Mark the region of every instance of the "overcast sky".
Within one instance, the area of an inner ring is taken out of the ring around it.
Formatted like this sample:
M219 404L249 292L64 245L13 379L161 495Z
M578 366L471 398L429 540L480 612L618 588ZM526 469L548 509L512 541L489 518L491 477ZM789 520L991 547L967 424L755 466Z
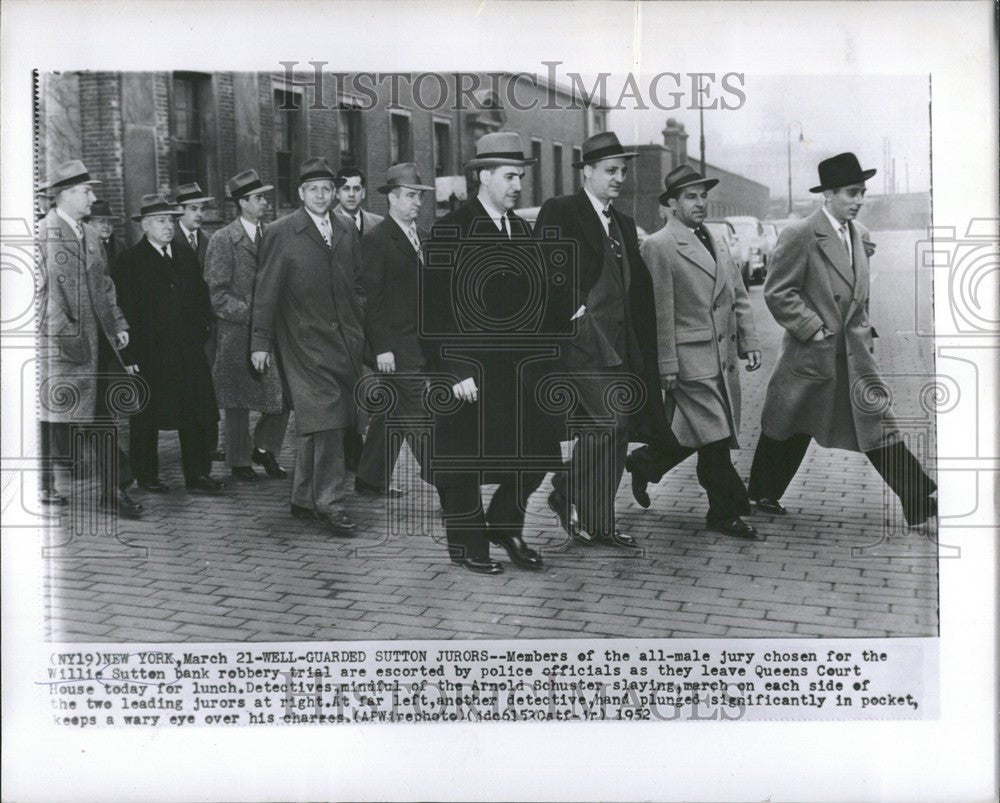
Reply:
M824 158L847 150L856 153L864 168L876 168L880 172L868 183L870 194L883 193L883 138L888 138L896 164L897 191L906 192L908 182L910 192L928 191L930 180L929 76L795 76L791 77L745 75L743 88L747 100L739 110L705 110L706 161L719 167L731 170L770 186L772 197L787 197L787 125L794 121L800 122L804 141L798 142L799 126L792 127L792 158L793 196L809 197L808 188L817 184L817 163ZM688 134L688 153L696 159L699 155L699 126L697 110L664 111L651 106L650 111L634 110L635 102L625 98L625 105L633 107L611 112L609 125L624 142L637 144L662 143L661 131L670 116L685 124ZM620 75L608 79L608 100L614 104L624 80ZM663 83L657 94L665 106L669 103L670 84ZM717 83L712 97L723 96L732 104L739 101L735 94L721 91ZM646 95L652 76L644 76L636 83ZM689 87L682 106L690 105L691 92Z

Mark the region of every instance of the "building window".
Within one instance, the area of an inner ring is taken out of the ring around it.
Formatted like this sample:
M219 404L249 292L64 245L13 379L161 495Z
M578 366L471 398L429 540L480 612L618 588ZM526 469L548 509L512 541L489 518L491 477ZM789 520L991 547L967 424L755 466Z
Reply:
M541 206L543 199L542 176L543 165L542 162L542 141L537 139L532 139L532 157L536 160L532 168L532 186L533 202L535 206Z
M593 134L604 132L606 129L606 111L594 109L593 112Z
M301 118L302 112L301 93L280 89L274 89L274 120L275 180L279 206L292 206L296 204L297 194L297 183L296 168L301 161L299 144L301 135Z
M435 120L433 125L434 133L434 169L436 177L451 175L452 168L450 126L448 122Z
M343 103L338 112L338 122L340 167L361 167L363 154L362 139L362 121L361 110L356 106L349 103Z
M205 131L203 109L208 78L202 76L175 72L172 82L170 123L171 127L171 148L173 160L175 186L185 183L206 181L205 168Z
M582 169L573 168L573 179L574 191L579 191L582 187ZM582 161L582 148L574 146L572 149L572 160L574 163L578 163Z
M390 112L390 164L412 161L412 147L410 127L410 118L408 114L396 112Z
M553 195L558 196L563 194L563 146L558 143L553 143Z

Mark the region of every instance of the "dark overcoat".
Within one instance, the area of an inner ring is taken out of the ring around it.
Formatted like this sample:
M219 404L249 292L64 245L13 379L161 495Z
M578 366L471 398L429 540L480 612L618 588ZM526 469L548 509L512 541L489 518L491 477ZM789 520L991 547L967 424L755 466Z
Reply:
M739 359L760 348L749 299L738 270L727 249L709 234L716 256L715 260L691 230L673 216L668 224L642 242L641 251L652 277L657 307L659 366L661 376L677 375L677 387L671 393L674 404L672 430L681 444L694 449L726 438L732 448L738 448L741 403Z
M134 417L161 430L171 430L193 425L207 426L219 419L211 375L203 349L213 320L207 289L194 253L189 249L171 248L172 258L168 260L143 236L138 243L120 254L115 268L122 309L130 323L131 337L129 345L122 353L127 364L136 364L149 387L149 403Z
M216 321L216 353L212 369L217 401L220 408L250 409L266 413L279 413L283 410L281 379L277 370L260 373L253 368L250 358L251 317L256 276L258 271L258 249L238 218L212 235L207 249L204 273Z
M577 194L548 199L541 208L534 228L535 239L544 239L553 233L576 243L576 279L561 285L566 291L553 294L551 310L555 320L568 331L575 327L575 334L564 349L571 371L588 362L596 368L606 366L607 343L615 343L617 336L603 328L608 325L618 325L619 321L596 321L586 315L571 322L577 310L586 303L590 292L600 279L604 261L603 227L585 191L581 189ZM623 237L622 245L629 264L628 304L619 323L626 328L625 341L637 344L637 353L629 353L626 365L629 371L640 379L645 390L645 401L642 407L629 417L630 440L648 442L668 427L658 373L656 312L651 276L640 254L635 221L612 206L612 214ZM563 266L550 264L550 272L561 272Z
M841 241L821 208L809 217L788 226L780 233L764 287L765 302L777 322L785 329L781 353L768 384L762 416L762 429L771 438L784 439L798 433L811 435L822 446L869 452L899 435L887 394L874 354L873 331L869 318L869 264L864 245L865 230L852 221L853 266ZM820 342L810 339L823 326L834 335Z
M110 279L105 254L96 229L83 222L84 242L80 242L67 222L52 208L38 224L37 237L39 252L39 344L38 377L40 401L39 420L56 423L84 422L93 420L98 409L98 372L103 369L98 358L102 350L115 355L113 368L123 371L115 343L115 335L130 328L119 305L114 283ZM104 340L109 349L100 348Z
M355 386L362 374L362 357L364 345L363 311L364 295L361 280L360 238L331 213L332 247L328 247L309 213L301 208L269 225L264 232L253 307L251 351L264 351L276 356L278 369L283 372L295 411L296 428L300 435L353 426L356 418Z
M446 375L447 392L429 394L439 402L435 410L431 470L434 476L424 478L440 487L459 482L471 472L487 483L508 480L511 471L550 471L560 469L563 421L543 410L536 394L540 381L560 369L557 341L544 329L544 318L519 314L538 302L538 288L545 283L545 268L531 239L531 226L511 212L507 216L511 239L503 238L477 198L438 220L425 247L425 264L421 272L421 343L429 372ZM471 376L478 387L478 402L460 402L451 397L450 386Z

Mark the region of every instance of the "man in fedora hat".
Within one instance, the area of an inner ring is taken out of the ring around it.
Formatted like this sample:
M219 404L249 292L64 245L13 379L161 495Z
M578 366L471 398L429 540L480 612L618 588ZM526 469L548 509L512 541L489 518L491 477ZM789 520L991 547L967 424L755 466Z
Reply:
M113 419L105 401L112 370L129 371L118 352L130 343L130 327L120 307L97 230L83 221L92 211L96 200L92 186L101 182L92 178L81 160L70 160L56 167L43 189L52 200L52 207L38 225L40 348L38 365L40 444L43 462L40 480L40 503L47 505L67 505L67 500L56 488L55 463L71 459L71 425L84 428L95 421ZM133 479L125 454L114 444L114 458L101 449L97 453L97 467L101 482L101 503L129 517L138 517L143 510L125 492Z
M335 175L324 158L309 158L300 165L298 193L303 207L267 226L263 235L252 316L251 361L259 373L280 369L287 384L295 414L299 443L292 485L290 510L293 517L317 519L334 537L353 537L356 526L346 512L346 472L344 464L344 433L357 420L353 389L362 373L364 338L360 276L360 243L356 234L330 212L335 190Z
M420 418L423 414L422 398L424 383L422 376L425 362L418 335L418 276L422 260L421 245L428 235L415 224L422 206L424 193L435 188L422 183L415 164L403 163L388 168L384 184L376 190L387 197L389 217L367 233L361 241L362 277L367 304L366 317L366 334L373 351L377 371L394 390L398 401L388 418ZM385 415L377 415L372 419L358 465L354 489L361 494L400 496L400 491L389 486L401 443L395 441L391 454L386 454Z
M175 244L191 248L198 258L199 265L204 266L209 238L202 229L206 207L215 198L206 194L196 181L179 186L175 191L175 202L182 213L176 221Z
M875 169L862 169L854 153L842 153L819 163L820 183L809 191L823 194L824 205L809 217L788 226L780 233L764 288L765 301L777 322L785 329L782 351L768 385L762 416L762 431L751 469L749 492L760 511L783 516L787 511L779 502L813 439L822 446L863 452L900 500L907 524L918 525L937 513L936 487L901 440L874 355L873 332L869 317L869 262L862 229L854 220L864 202L865 182L875 174Z
M259 267L259 249L263 239L263 218L268 208L268 193L274 187L262 184L255 170L242 171L227 182L227 191L239 213L236 219L212 235L206 255L205 276L215 317L217 352L212 368L217 402L223 411L226 449L225 460L232 476L240 480L253 481L258 479L252 464L260 464L269 477L286 478L288 473L277 462L286 433L289 412L283 401L282 383L277 371L257 372L250 363L251 317L254 289ZM249 429L249 410L259 411L261 415L251 439Z
M635 499L644 508L651 504L645 485L659 482L664 474L694 453L698 455L697 476L709 499L708 527L736 538L758 539L757 531L740 517L752 513L746 489L732 463L729 449L737 448L741 407L738 360L747 359L747 371L760 368L760 350L749 300L738 269L725 247L717 242L703 225L707 213L708 193L719 181L704 177L685 163L668 172L660 203L672 210L668 224L644 241L640 250L652 276L656 304L659 366L662 386L673 402L671 428L649 444L634 451L626 460Z
M628 162L637 155L624 149L613 132L595 134L583 143L581 160L572 165L583 172L583 187L576 194L549 199L541 208L535 226L535 236L542 239L550 229L577 243L576 282L566 284L574 292L560 294L555 301L560 323L575 335L562 346L564 368L573 376L579 407L589 418L613 421L613 439L609 445L601 436L574 442L567 470L555 474L549 504L568 533L586 545L598 541L633 549L637 541L615 527L614 500L623 470L631 428L643 440L666 426L657 371L657 331L651 277L640 253L634 220L613 207L628 172ZM608 404L609 389L628 380L642 385L642 407L630 415Z
M366 197L367 178L363 170L356 167L341 167L336 174L337 188L336 192L337 204L334 208L334 212L357 230L360 237L364 237L383 221L384 217L364 209L362 205Z
M504 567L490 558L490 543L502 547L515 565L528 570L542 569L542 559L522 538L527 499L541 485L547 471L560 467L559 423L544 412L535 394L539 382L554 369L555 348L542 327L521 320L540 296L537 288L545 281L544 266L527 259L535 250L529 225L513 212L519 198L525 166L535 162L524 154L519 135L510 131L485 135L476 142L476 157L465 164L479 182L477 195L460 208L437 221L426 249L421 285L424 331L422 344L429 371L450 376L450 402L435 408L431 455L422 476L437 488L441 502L450 558L456 564L476 573L499 574ZM484 515L481 484L499 484Z
M218 411L210 369L203 349L211 328L212 314L207 289L194 251L174 244L174 222L183 213L159 194L145 195L132 219L139 222L144 233L139 241L120 255L117 270L122 308L132 324L133 336L127 350L129 361L136 364L150 391L147 406L131 417L130 454L139 487L158 494L170 490L159 477L158 434L160 430L177 430L180 441L184 482L191 493L218 494L226 487L211 476L212 433L217 431Z
M96 230L104 250L107 264L110 270L122 248L115 237L114 226L118 219L107 201L99 199L92 204L90 213L87 220Z

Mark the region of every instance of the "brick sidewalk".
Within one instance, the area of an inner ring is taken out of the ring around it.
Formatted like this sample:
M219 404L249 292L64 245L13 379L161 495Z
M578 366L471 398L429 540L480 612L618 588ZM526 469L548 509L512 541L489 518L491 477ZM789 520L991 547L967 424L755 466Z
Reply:
M699 637L931 636L937 634L937 563L927 534L903 532L884 542L885 520L899 517L898 506L863 455L813 447L783 500L791 513L786 517L753 516L753 523L769 537L765 543L746 543L704 530L705 497L696 479L694 459L678 467L651 491L652 507L644 512L632 499L626 474L618 495L619 525L641 542L641 554L568 544L545 503L549 481L531 499L524 538L543 552L547 569L542 574L519 571L496 549L507 570L499 577L480 577L449 564L433 492L418 480L408 454L397 470L397 483L409 488L405 500L427 502L433 533L384 538L386 515L383 501L352 497L349 510L365 531L351 543L329 538L313 525L291 519L287 513L289 481L232 482L222 498L187 496L182 490L176 434L161 435L163 479L176 490L163 497L136 491L148 511L142 522L121 521L121 540L73 538L64 550L73 557L45 561L50 638L71 641L180 641L534 638L589 636L636 637ZM744 374L742 449L733 453L736 468L746 478L758 436L763 393L778 350L779 332L764 305L760 286L750 292L765 351L764 369ZM883 330L878 351L886 373L912 373L912 386L893 386L898 399L910 399L930 371L927 343ZM281 462L292 466L294 439L290 437ZM887 293L893 280L880 277L880 292Z

